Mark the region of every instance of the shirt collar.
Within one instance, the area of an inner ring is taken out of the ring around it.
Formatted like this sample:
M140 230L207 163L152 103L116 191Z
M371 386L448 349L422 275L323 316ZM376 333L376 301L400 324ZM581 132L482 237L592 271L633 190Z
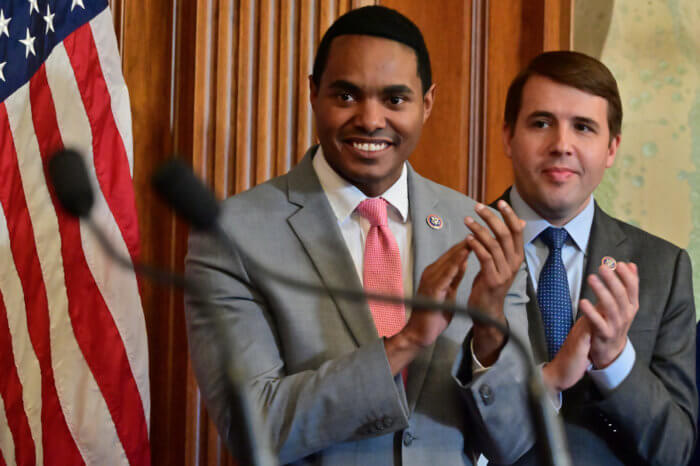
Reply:
M361 202L368 198L363 192L343 178L329 165L323 153L320 144L311 163L319 179L320 183L339 222L342 222L350 216ZM400 177L394 184L381 195L395 210L401 216L401 221L405 223L408 219L408 206L407 173L406 163L404 163Z
M523 239L525 244L530 243L536 239L541 232L552 225L538 214L524 201L514 185L513 184L510 194L511 205L518 216L527 222L523 234ZM585 252L587 248L594 215L594 207L593 196L591 195L590 200L586 207L575 217L564 226L569 236L580 251Z

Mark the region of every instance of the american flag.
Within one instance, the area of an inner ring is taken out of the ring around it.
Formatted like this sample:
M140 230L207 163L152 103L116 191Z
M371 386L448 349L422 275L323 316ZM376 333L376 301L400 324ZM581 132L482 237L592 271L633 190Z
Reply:
M89 229L63 211L47 181L47 162L51 154L63 147L73 147L83 154L95 191L96 201L91 214L119 251L133 259L138 255L138 230L132 182L133 156L129 99L121 68L113 23L107 0L0 0L0 466L45 464L150 465L148 356L145 323L135 274L112 264Z

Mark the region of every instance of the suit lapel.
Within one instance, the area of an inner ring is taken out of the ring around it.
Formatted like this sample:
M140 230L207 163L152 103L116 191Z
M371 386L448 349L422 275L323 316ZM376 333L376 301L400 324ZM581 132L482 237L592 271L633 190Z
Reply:
M413 237L412 246L414 259L413 270L413 282L414 296L417 292L421 276L425 268L433 262L450 246L450 232L452 228L448 214L441 206L437 196L432 190L429 184L408 165L408 183L409 209L411 218ZM435 343L422 351L409 367L406 393L410 411L414 409L426 377L435 348ZM436 215L442 219L444 225L440 230L428 227L427 219L429 215Z
M629 250L626 241L626 236L616 223L606 213L602 211L596 203L594 216L586 254L584 261L584 270L580 299L587 299L595 305L597 300L591 288L587 283L587 277L591 274L597 274L603 257L608 256L612 257L619 261L629 261ZM598 391L590 377L584 376L577 384L564 393L564 410L575 410L587 404ZM577 318L583 315L579 312Z
M288 218L288 222L299 239L317 271L322 282L329 288L350 288L363 290L351 257L338 226L336 218L313 169L311 154L315 151L315 147L310 149L296 168L289 174L288 195L290 202L300 206L299 210ZM366 302L360 304L332 297L350 332L353 336L358 346L369 343L379 337Z
M597 273L598 268L601 264L603 257L608 256L612 257L618 261L629 261L629 251L625 242L626 236L619 227L596 203L594 217L587 249L587 253L584 262L584 273L582 281L582 286L580 298L589 300L595 305L596 299L594 294L587 282L587 277L591 274Z

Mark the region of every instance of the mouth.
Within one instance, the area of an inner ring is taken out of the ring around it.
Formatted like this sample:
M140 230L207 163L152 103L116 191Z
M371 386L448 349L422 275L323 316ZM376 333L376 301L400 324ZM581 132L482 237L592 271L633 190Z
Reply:
M563 182L577 174L574 170L564 167L550 167L542 170L542 172L546 177L555 182Z
M344 141L344 144L360 155L366 157L370 157L378 155L387 150L394 144L385 140L369 140L349 139Z

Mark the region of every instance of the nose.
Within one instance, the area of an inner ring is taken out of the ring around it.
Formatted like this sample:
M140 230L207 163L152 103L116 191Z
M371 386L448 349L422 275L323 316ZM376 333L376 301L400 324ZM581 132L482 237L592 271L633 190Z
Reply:
M551 146L551 153L554 155L571 155L573 152L572 138L573 136L569 128L564 125L558 125L553 128L553 138Z
M378 130L383 129L386 125L386 121L383 104L375 99L370 98L363 101L362 104L357 106L357 112L354 119L355 126L368 134L371 134Z

